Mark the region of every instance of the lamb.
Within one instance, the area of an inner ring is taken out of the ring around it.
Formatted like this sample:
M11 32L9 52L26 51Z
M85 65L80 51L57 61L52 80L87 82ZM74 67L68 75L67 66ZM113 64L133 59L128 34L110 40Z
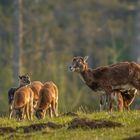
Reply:
M133 89L123 90L125 91L119 90L114 90L112 94L111 95L111 100L107 100L107 99L106 95L101 96L100 102L100 106L102 107L100 111L103 110L103 106L105 110L106 108L107 110L107 103L110 102L111 102L112 106L112 108L114 107L117 109L115 110L122 111L125 109L128 111L130 110L130 106L133 102L135 98L135 97L137 94L137 89L131 88Z
M26 115L26 116L28 120L32 120L33 114L33 100L34 94L31 88L29 87L31 86L25 86L20 88L15 92L13 104L13 107L16 113L16 116L17 120L23 120L25 115Z
M39 100L39 93L42 87L43 87L43 83L39 81L33 81L30 85L31 88L34 94L34 99L33 103L34 109L36 108L38 100Z
M34 101L33 99L34 103L33 101L34 110L37 104L37 102L39 98L39 92L43 85L44 84L39 81L35 81L31 82L30 77L26 74L27 75L23 75L19 76L19 86L17 87L12 87L8 92L9 107L9 118L11 118L13 116L14 112L13 107L14 95L17 90L22 87L27 85L30 86L30 87L32 90L34 94Z
M72 63L70 67L71 72L75 72L79 73L86 85L94 91L98 92L97 91L105 93L109 98L109 100L111 100L111 94L112 94L114 90L122 90L120 89L126 90L132 88L136 88L134 89L140 90L140 66L134 62L122 62L115 64L107 66L101 67L94 69L89 68L87 62L88 57L84 57L78 56L73 58ZM109 105L109 111L113 110L112 109L112 105L110 101Z
M36 117L39 119L43 119L45 116L47 110L49 109L49 114L51 118L52 116L52 111L54 115L54 116L58 116L58 89L56 85L52 82L46 82L40 91L39 95L39 99L36 110Z
M31 83L30 78L28 75L19 75L19 86L17 87L13 87L9 89L8 94L9 108L9 118L11 118L12 117L14 112L13 111L13 107L14 95L16 91L17 90L22 87Z
M125 109L129 111L130 110L130 106L133 102L137 94L137 89L132 88L132 89L126 91L122 91L121 93L123 100L123 105Z

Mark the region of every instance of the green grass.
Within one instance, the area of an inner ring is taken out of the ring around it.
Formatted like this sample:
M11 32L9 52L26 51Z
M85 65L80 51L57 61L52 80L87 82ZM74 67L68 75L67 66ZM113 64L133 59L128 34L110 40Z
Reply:
M116 112L110 113L112 114L105 112L95 112L87 114L79 112L78 113L79 117L82 118L86 118L84 117L94 120L107 120L120 123L124 126L120 127L110 128L87 129L78 128L76 129L67 129L67 125L65 127L57 129L47 128L44 129L40 131L37 131L29 133L24 133L22 129L18 130L14 133L10 132L0 133L0 139L10 139L14 140L14 139L18 140L22 139L35 140L81 140L119 140L135 136L140 134L140 111L131 111L129 112L121 112L123 113ZM39 120L35 119L32 121L27 121L17 122L17 121L13 119L9 120L9 119L4 117L0 119L0 128L3 127L11 127L15 129L16 129L16 127L24 126L28 126L32 124L46 123L46 122L50 121L58 124L68 124L74 117L67 116L63 117L54 118L50 119L51 118L47 117L43 120Z

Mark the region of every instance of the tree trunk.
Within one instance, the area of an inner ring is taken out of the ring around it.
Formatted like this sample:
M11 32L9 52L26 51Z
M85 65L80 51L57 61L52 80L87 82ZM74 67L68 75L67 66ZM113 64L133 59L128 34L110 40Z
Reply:
M14 84L16 84L17 86L18 80L18 75L21 74L22 70L22 33L23 35L22 30L22 24L23 26L22 21L22 0L15 0L13 1L14 3L14 40L13 55L13 74Z
M132 56L133 60L134 60L139 63L140 63L140 7L137 11L137 12L135 16L134 27L134 36L132 44L131 53L132 51ZM139 7L140 6L140 2L138 2Z

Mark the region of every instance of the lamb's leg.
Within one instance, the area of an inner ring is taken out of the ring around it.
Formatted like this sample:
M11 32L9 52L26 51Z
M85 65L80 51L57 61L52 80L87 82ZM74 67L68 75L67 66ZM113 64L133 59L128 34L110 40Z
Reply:
M13 100L10 104L9 102L9 118L11 119L13 114L14 114L13 104Z
M57 115L55 105L55 101L52 101L51 105L52 109L52 111L55 117L57 117Z
M48 107L49 113L50 118L52 118L52 109L51 104L49 108Z
M33 106L34 110L36 109L38 100L34 100L33 102Z
M133 92L131 96L131 92L130 95L131 97L128 103L129 108L130 106L133 102L135 98L135 96L136 94L134 93Z
M23 107L22 118L23 119L25 119L25 107Z
M33 118L33 103L32 100L29 104L29 117L31 121Z
M124 106L127 111L131 110L130 109L130 106L134 100L137 93L137 90L136 89L132 89L130 90L129 90L127 94L128 94L125 98L125 95L123 98L124 102ZM128 99L128 97L129 97L129 98Z
M55 101L55 104L56 116L58 116L58 101Z
M123 109L123 99L120 91L116 90L114 90L111 94L111 98L112 102L117 110L120 111L124 110Z
M130 103L127 101L126 100L124 106L127 111L130 111L130 106L132 102Z
M130 112L130 108L128 104L127 105L126 103L125 108L128 112L129 110Z
M13 112L13 111L11 103L9 106L9 117L11 120Z
M117 96L118 98L118 111L121 111L122 112L124 107L123 98L120 92L119 92Z
M29 110L29 106L30 105L26 104L25 109L26 116L29 121L30 119Z

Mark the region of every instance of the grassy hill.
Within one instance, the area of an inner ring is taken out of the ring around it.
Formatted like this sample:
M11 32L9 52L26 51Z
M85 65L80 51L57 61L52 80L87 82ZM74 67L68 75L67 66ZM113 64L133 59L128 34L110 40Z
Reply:
M12 140L16 139L21 140L19 139L47 140L45 139L52 140L111 140L132 139L140 139L140 111L132 111L130 112L121 112L123 113L115 112L111 113L103 112L95 112L86 114L86 113L77 112L77 114L71 114L71 113L63 115L59 117L50 119L51 118L47 117L43 120L39 120L35 119L32 121L27 121L17 122L17 121L13 119L9 120L9 119L4 117L0 118L0 139L12 139Z

